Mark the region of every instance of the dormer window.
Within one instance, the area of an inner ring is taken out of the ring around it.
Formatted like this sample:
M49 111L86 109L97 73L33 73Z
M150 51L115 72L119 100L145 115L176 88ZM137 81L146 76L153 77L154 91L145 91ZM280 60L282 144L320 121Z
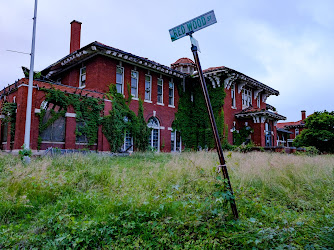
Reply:
M82 67L81 69L80 67L80 74L79 83L79 87L83 87L82 88L86 86L86 67Z

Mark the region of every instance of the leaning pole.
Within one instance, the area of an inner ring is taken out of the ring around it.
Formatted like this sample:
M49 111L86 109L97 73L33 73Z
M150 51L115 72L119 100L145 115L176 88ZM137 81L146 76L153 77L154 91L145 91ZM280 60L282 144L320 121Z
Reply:
M169 30L172 42L173 41L186 36L189 36L192 44L191 50L193 54L197 69L204 97L206 103L207 111L209 116L210 122L214 137L216 147L220 162L220 164L217 170L222 171L224 178L227 182L227 188L233 196L233 192L228 173L218 132L209 96L205 80L198 55L199 47L197 40L192 37L192 34L197 31L213 24L217 22L215 15L213 10L202 15L188 21ZM231 209L235 219L239 217L235 199L230 200Z

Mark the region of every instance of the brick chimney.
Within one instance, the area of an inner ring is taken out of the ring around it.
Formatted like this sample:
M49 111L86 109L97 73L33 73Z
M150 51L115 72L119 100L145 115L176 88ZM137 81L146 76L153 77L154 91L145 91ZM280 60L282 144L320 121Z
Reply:
M74 20L70 23L71 25L71 30L70 47L70 53L71 53L79 49L80 49L80 45L81 31L81 25L82 23L78 21Z
M306 111L304 110L301 111L301 116L302 120L305 120L306 118Z

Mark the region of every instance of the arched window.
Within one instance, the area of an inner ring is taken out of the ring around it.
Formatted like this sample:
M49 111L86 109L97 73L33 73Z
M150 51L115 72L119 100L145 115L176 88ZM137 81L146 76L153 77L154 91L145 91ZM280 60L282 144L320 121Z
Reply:
M52 122L49 126L42 131L41 130L40 136L42 140L42 142L65 142L65 117L60 116L57 120L56 120ZM42 124L47 124L48 121L59 112L62 111L60 107L51 103L46 103L48 102L43 101L41 105L41 109L46 110L45 114L42 121Z
M149 146L150 146L158 151L160 150L160 125L159 120L155 117L151 117L148 122L147 126L152 129L151 132L149 139Z

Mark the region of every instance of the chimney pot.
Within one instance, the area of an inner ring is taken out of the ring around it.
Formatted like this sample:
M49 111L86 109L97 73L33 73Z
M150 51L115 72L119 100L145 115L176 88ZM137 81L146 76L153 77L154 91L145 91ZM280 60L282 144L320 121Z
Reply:
M82 23L78 21L74 20L70 23L71 25L71 30L70 47L70 53L72 53L75 51L80 49L81 30L81 25Z
M302 120L305 120L306 118L306 111L304 110L301 111L301 115L302 117L301 116Z

